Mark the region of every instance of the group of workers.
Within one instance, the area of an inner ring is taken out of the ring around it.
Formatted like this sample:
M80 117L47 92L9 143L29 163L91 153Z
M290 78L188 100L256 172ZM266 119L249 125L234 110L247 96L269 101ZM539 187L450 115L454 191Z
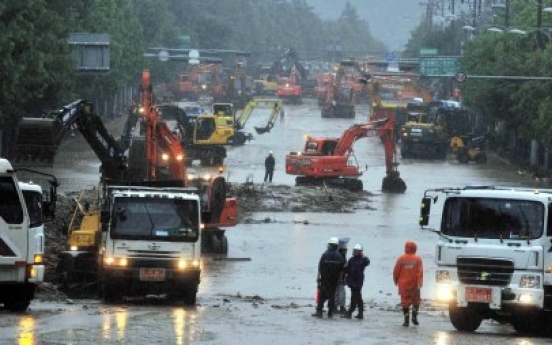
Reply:
M327 249L322 255L318 264L317 285L318 283L316 312L312 315L321 318L323 314L323 309L326 301L328 305L327 317L332 318L334 314L339 311L342 318L350 318L358 307L358 312L355 318L364 319L364 306L362 296L362 288L364 281L364 272L366 267L370 265L370 259L363 254L363 246L357 242L353 248L353 254L348 260L346 259L348 238L339 239L333 236L328 242ZM419 325L418 314L421 299L420 292L423 282L423 265L421 257L416 254L417 246L413 241L407 241L405 245L405 252L397 260L393 270L393 281L398 287L404 319L403 326L409 326L411 320L414 325ZM345 309L345 284L350 288L351 292L349 309ZM412 315L410 318L410 309L412 305Z

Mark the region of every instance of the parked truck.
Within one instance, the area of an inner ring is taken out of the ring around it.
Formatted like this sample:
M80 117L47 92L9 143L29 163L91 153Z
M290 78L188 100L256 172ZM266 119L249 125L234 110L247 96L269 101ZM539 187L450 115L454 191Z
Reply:
M551 249L552 231L552 190L487 186L474 187L427 189L422 200L419 223L423 228L428 225L432 205L443 195L439 228L431 230L440 236L435 251L435 297L437 301L447 304L451 323L459 331L473 332L478 329L483 319L492 319L502 323L511 323L516 331L522 334L538 334L546 331L552 320L552 253Z
M0 158L0 188L1 192L0 207L0 301L6 309L19 312L26 310L34 296L37 285L43 281L45 268L43 263L44 257L44 219L52 219L55 213L55 199L57 183L54 177L50 182L52 186L48 198L44 200L42 189L38 184L19 182L14 169L8 160Z

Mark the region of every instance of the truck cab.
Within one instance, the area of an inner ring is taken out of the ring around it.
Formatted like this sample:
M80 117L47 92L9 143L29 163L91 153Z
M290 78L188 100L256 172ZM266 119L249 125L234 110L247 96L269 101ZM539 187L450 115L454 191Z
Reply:
M422 209L420 220L422 227L428 225L431 206L437 199L437 194L445 194L442 209L442 216L439 229L434 230L440 237L436 244L435 259L437 267L435 277L435 296L438 301L448 304L450 321L459 331L475 331L484 319L493 319L502 323L511 323L519 333L538 333L547 327L552 316L552 253L550 249L552 237L552 191L488 186L480 187L450 188L427 190L422 201Z
M38 185L27 183L19 182L11 163L7 159L0 159L0 188L2 197L0 199L0 301L6 309L19 312L26 310L34 296L37 285L43 281L45 268L43 263L44 245L44 213L50 210L49 205L45 205L42 198L42 188Z
M197 291L200 280L201 226L201 208L199 195L185 188L126 187L110 186L107 191L108 196L101 215L102 231L102 249L100 253L101 271L101 293L104 300L114 302L128 296L155 294L166 294L169 299L180 299L186 304L191 305L195 304Z

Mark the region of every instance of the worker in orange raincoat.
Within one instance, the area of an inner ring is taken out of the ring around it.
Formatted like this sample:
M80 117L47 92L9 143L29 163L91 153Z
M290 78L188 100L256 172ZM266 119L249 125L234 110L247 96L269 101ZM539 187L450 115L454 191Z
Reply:
M407 241L405 245L405 254L401 255L397 260L393 272L393 277L395 285L398 285L398 290L401 297L401 302L404 318L403 326L409 326L409 321L410 315L409 310L411 304L413 306L412 315L412 323L415 325L419 325L418 318L417 319L420 302L420 290L423 284L423 263L421 257L416 255L417 245L412 241Z

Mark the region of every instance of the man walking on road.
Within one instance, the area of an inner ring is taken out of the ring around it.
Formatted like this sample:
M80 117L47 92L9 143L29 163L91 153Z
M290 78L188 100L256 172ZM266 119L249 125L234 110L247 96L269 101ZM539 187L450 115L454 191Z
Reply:
M394 282L398 287L399 293L401 297L401 304L403 309L404 321L403 326L409 326L409 310L411 304L413 306L412 315L412 323L417 326L419 323L417 318L420 304L420 290L423 284L423 265L421 257L416 255L417 245L412 241L407 241L405 245L405 254L401 255L397 260L394 268L393 275Z
M272 182L273 175L275 164L275 159L271 150L265 160L265 171L264 182Z
M340 274L346 262L345 258L338 252L338 247L339 243L338 238L332 237L328 242L328 246L326 251L321 257L318 266L318 273L317 282L319 285L320 294L315 313L311 315L317 317L322 317L323 309L325 302L328 301L328 318L333 317L333 313L335 309L335 296Z
M362 288L364 280L364 270L370 263L370 259L363 255L363 248L361 244L355 244L353 251L353 256L348 260L347 267L347 284L351 290L351 297L349 310L343 317L351 319L350 318L358 305L358 314L354 317L358 319L363 319L363 314L364 308L362 296Z

